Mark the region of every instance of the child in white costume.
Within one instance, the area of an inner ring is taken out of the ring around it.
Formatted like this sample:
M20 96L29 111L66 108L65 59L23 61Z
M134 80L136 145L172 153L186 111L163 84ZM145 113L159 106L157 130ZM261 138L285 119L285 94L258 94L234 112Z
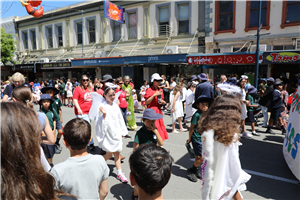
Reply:
M207 112L202 116L199 132L203 133L202 136L202 155L203 159L202 166L202 179L203 183L202 194L202 199L208 200L209 199L244 199L239 191L246 190L245 182L248 182L251 176L242 170L239 157L239 145L240 145L238 132L240 119L242 111L239 99L230 94L224 94L216 99Z
M119 107L114 100L119 98L115 98L115 93L114 89L108 87L104 92L104 96L105 100L101 99L100 95L91 92L93 99L93 104L91 110L97 107L96 117L90 115L90 119L96 119L95 125L97 138L99 143L99 147L103 149L107 153L103 157L107 160L111 158L114 154L114 160L116 165L117 171L117 179L124 183L128 183L128 180L122 172L121 167L120 152L122 149L123 144L122 141L122 136L129 134ZM100 104L95 102L94 106L94 98L103 101Z

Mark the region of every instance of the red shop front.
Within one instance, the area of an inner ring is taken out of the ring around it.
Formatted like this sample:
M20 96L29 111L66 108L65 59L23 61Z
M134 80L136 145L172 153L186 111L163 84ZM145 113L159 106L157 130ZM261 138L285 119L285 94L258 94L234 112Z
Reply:
M248 75L250 82L253 82L254 78L255 64L255 53L251 52L244 52L240 53L232 53L210 54L195 54L187 55L187 63L190 65L196 65L202 67L203 71L208 73L210 79L214 79L218 83L221 74L225 74L229 79L233 75L237 75L238 79L239 77L244 74ZM262 51L259 58L260 67L259 72L259 77L267 77L267 65L262 65Z

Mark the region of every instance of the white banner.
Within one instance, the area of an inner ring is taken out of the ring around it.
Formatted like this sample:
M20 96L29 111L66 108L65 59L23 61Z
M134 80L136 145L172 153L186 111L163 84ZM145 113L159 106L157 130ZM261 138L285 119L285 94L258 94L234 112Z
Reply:
M300 149L299 151L300 145L300 77L298 80L298 88L295 93L294 93L289 115L287 132L283 145L283 154L286 161L290 169L299 181L300 179Z

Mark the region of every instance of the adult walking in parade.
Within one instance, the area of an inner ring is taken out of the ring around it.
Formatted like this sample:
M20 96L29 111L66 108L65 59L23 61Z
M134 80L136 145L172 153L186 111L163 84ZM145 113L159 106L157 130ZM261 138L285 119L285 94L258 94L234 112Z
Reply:
M7 102L11 96L12 94L13 89L16 87L23 85L25 83L25 79L24 75L18 72L14 73L11 79L13 84L11 85L10 86L10 82L4 90L4 95L2 100L3 102Z
M92 96L89 94L95 90L91 87L90 81L87 75L82 75L80 83L80 86L76 87L74 91L73 97L74 107L75 114L77 118L81 118L89 122L90 124L90 120L88 115L91 107L92 105ZM92 140L89 144L90 150L93 150L94 148L94 143L93 138Z
M133 101L132 92L132 88L130 84L130 78L129 76L125 76L124 79L124 85L123 83L122 88L125 92L126 93L130 95L127 97L126 98L128 108L128 112L130 112L127 116L127 125L130 130L135 130L137 127L135 120L134 111Z
M146 90L146 93L144 97L146 100L145 102L148 107L148 108L152 108L156 113L164 115L163 114L161 108L161 106L165 104L163 90L159 88L162 79L158 73L154 73L151 77L151 80L152 86ZM169 138L167 132L166 128L164 124L163 118L160 119L155 121L155 125L158 130L159 133L163 140L167 139Z
M207 80L207 75L205 73L201 73L198 77L200 79L201 83L197 85L195 93L195 101L199 96L204 95L205 95L209 98L214 99L214 92L213 87L208 81L207 83L208 78Z

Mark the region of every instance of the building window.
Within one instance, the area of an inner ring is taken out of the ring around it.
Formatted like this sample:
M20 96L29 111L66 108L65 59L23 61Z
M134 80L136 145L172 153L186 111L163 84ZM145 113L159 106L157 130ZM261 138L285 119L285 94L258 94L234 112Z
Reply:
M180 34L189 33L189 14L190 16L189 7L189 3L185 4L179 4L178 7L178 17L177 15L178 23L178 33Z
M63 45L62 29L62 26L57 26L57 33L58 47L62 47Z
M113 28L114 32L113 30L114 34L114 41L117 41L121 39L121 23L114 21L113 22Z
M77 44L82 44L83 40L82 42L83 37L82 32L82 22L77 22L76 24L76 28L77 40Z
M159 24L158 22L159 28L159 34L160 36L164 36L168 37L169 35L170 30L169 23L169 6L165 7L160 7L158 8L159 14L158 12Z
M258 26L258 19L259 5L259 1L247 1L246 6L246 24L245 31L247 32L250 30L256 30ZM262 29L264 29L269 30L270 26L269 27L270 11L270 1L262 1L261 15Z
M47 36L48 48L53 48L53 38L52 31L52 27L47 27L46 31L47 29Z
M31 40L32 50L36 50L37 49L36 44L36 34L35 30L31 30L30 32Z
M129 19L128 28L128 38L131 39L137 39L137 19L136 12L131 12L133 13L128 13L128 21Z
M23 41L24 47L24 49L28 49L28 35L27 30L26 32L22 32Z
M89 39L89 43L95 43L96 39L95 38L95 21L93 18L92 20L88 20L88 29Z
M149 8L147 7L148 8L144 8L144 35L145 37L149 37Z
M106 41L105 40L105 20L104 15L101 15L100 18L100 23L101 27L100 25L101 29L100 36L102 42Z
M236 2L234 1L215 1L215 30L214 34L231 32L234 33L236 32L235 27L235 15L236 11L235 6L236 8Z
M282 15L282 19L281 28L283 28L289 26L296 26L300 25L300 13L299 15L300 7L300 1L283 1Z

